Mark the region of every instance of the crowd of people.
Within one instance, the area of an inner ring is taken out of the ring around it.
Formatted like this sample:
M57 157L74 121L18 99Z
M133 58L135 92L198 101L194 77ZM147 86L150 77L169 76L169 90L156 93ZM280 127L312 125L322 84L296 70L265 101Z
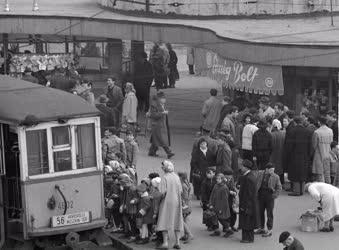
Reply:
M301 196L306 191L310 192L311 196L321 204L322 218L326 225L319 230L326 232L333 232L333 219L339 212L338 180L339 176L338 161L339 149L337 141L338 135L338 120L334 111L324 111L316 116L304 109L299 114L278 102L271 106L269 97L264 96L259 100L258 107L244 107L241 111L227 95L220 101L217 97L217 89L211 89L209 99L205 101L202 110L203 121L196 141L193 146L191 162L191 172L190 179L193 184L195 196L200 199L203 210L204 221L209 231L214 231L210 236L217 236L221 234L218 228L221 223L226 238L233 234L238 229L242 229L242 242L249 243L254 241L254 234L260 234L264 237L272 236L273 224L273 213L275 200L279 195L283 186L290 196ZM239 226L234 226L238 213L239 219ZM267 221L265 226L265 211L267 216ZM284 185L287 179L290 185ZM320 199L326 195L327 199Z

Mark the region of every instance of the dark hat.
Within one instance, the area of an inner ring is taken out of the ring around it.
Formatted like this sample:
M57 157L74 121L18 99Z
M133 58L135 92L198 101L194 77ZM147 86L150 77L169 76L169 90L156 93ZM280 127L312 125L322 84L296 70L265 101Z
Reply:
M279 243L282 243L286 241L290 235L290 233L286 231L284 232L282 232L279 237Z
M270 100L269 97L264 96L260 98L259 102L267 105L270 104Z
M266 119L260 119L257 125L258 128L266 128L267 127L267 123Z
M246 159L244 161L243 159L242 165L246 168L250 169L251 171L253 168L253 163L250 161Z
M161 92L158 92L156 96L158 97L156 98L165 98L165 96L164 92L160 91Z
M267 169L274 168L274 164L270 162L265 165L265 169Z
M143 193L147 191L147 186L144 184L142 183L137 186L137 191Z
M233 170L229 168L228 168L222 172L224 173L222 174L227 175L233 175Z
M214 172L215 174L216 170L216 167L208 167L206 171L206 173L209 172Z

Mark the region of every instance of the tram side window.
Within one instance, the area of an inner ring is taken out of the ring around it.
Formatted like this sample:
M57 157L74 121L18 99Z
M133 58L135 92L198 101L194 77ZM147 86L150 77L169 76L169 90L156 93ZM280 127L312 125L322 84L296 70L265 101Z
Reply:
M49 173L48 151L47 142L47 135L46 130L36 130L32 131L28 131L26 134L27 149L28 163L28 172L29 176L38 175L42 174Z
M95 127L93 123L89 124L79 125L75 127L76 149L76 153L77 169L89 168L97 166L96 165L96 155L95 132Z
M58 172L72 170L72 163L71 142L71 136L70 127L68 126L63 126L61 127L56 127L52 128L53 153L54 165L54 172Z

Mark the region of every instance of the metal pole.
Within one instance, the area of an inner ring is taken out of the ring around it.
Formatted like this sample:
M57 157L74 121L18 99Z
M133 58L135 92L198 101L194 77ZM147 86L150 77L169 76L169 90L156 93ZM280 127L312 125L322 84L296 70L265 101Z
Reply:
M5 5L4 10L5 12L9 12L10 10L8 0L5 0Z
M7 71L7 66L8 50L8 34L3 34L3 41L4 57L4 73L6 76L8 72Z
M333 13L333 0L330 0L330 8L331 22L331 26L334 26Z

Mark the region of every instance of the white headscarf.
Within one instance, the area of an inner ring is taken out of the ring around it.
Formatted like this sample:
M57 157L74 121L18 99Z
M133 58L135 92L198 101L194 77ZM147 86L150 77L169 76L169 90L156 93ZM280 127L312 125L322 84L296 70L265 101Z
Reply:
M152 186L155 187L159 187L159 186L161 182L161 178L159 177L155 177L157 178L153 178L151 181Z
M164 167L165 172L173 172L174 170L174 165L171 161L167 160L165 160L162 162L162 166Z
M275 129L281 130L282 128L281 122L277 119L274 119L272 122L272 127L277 128Z

